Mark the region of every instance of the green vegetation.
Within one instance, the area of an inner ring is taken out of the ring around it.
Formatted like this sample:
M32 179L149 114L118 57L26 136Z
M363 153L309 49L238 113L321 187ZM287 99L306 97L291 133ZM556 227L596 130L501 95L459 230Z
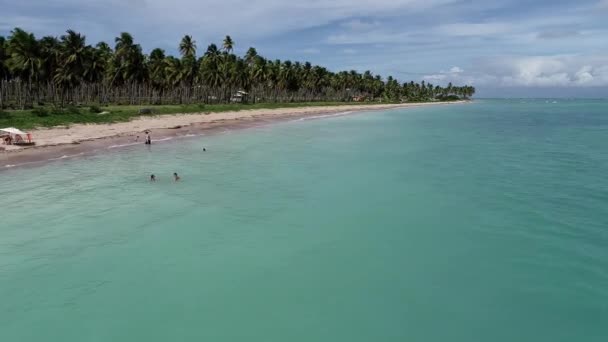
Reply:
M246 104L206 104L149 106L149 107L119 105L101 107L95 106L77 108L72 106L64 108L54 107L39 107L29 110L6 110L0 112L0 127L18 127L24 129L29 129L37 127L49 127L66 125L78 123L108 123L128 121L136 117L183 113L214 113L255 109L268 109L316 106L336 106L348 104L343 102L311 102L307 103L268 103ZM150 109L151 114L140 114L141 108Z
M19 28L14 28L7 39L0 36L0 111L0 125L11 125L27 128L35 126L49 126L74 122L109 122L126 120L140 114L140 108L152 107L151 114L144 110L143 115L183 112L209 112L251 108L268 108L351 102L355 101L369 103L386 102L454 100L471 97L476 90L470 86L439 86L421 82L400 82L390 75L385 79L368 71L359 74L356 70L333 72L321 66L298 62L265 59L253 48L249 48L244 56L238 56L233 53L235 42L227 35L220 47L211 43L202 56L197 56L197 44L191 36L185 35L178 45L180 58L167 55L162 49L154 49L146 55L130 34L124 32L115 38L113 48L103 41L93 46L87 44L84 35L70 30L60 37L47 36L40 39Z

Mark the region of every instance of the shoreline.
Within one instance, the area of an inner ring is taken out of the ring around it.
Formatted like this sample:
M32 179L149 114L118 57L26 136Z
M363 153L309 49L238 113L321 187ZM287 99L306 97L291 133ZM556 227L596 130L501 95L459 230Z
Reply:
M227 129L244 129L257 126L307 117L313 119L319 115L334 114L436 105L461 104L468 101L407 103L401 104L355 105L246 110L241 111L217 113L176 114L145 117L141 117L131 121L108 124L78 124L68 127L55 127L48 129L38 129L30 131L37 143L35 147L12 149L0 152L0 171L11 168L38 165L43 163L107 151L144 143L145 131L151 131L152 143L170 140L176 138L197 136L205 134L221 133ZM135 141L137 135L139 140Z

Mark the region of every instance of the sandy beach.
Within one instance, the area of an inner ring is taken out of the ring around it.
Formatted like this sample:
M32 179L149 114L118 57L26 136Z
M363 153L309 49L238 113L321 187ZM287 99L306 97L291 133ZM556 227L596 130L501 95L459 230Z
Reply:
M31 131L37 146L26 148L16 148L12 146L6 146L6 151L0 151L0 164L2 168L36 163L81 155L91 152L144 142L145 131L150 131L153 141L179 136L198 134L227 129L245 128L271 122L303 117L312 117L325 114L333 114L347 112L380 110L385 109L464 103L460 102L410 103L400 104L354 105L246 110L231 112L213 113L182 114L141 117L131 121L108 124L78 124L64 127L42 128Z

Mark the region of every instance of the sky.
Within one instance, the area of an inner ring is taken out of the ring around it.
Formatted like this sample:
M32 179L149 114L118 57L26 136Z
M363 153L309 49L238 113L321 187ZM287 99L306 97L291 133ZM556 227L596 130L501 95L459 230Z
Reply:
M273 59L306 61L325 66L334 71L355 69L361 72L371 70L374 74L391 75L401 81L424 81L436 84L473 84L479 97L608 97L608 0L488 0L337 0L331 1L309 0L300 1L264 0L59 0L0 0L0 35L8 36L14 27L20 27L40 37L47 35L61 36L68 28L85 34L90 45L102 41L113 44L113 39L122 31L130 32L147 53L157 46L175 55L179 41L185 34L193 35L201 54L211 42L220 44L225 35L230 35L236 43L234 52L242 54L253 45L261 55Z

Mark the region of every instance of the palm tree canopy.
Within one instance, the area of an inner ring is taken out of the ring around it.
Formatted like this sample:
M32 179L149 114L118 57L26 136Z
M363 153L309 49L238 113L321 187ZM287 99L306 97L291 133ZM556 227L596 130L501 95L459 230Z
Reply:
M38 76L37 74L41 64L38 41L37 41L32 33L28 33L19 28L15 28L11 33L6 44L9 57L6 63L13 73L30 80Z
M134 43L134 39L133 39L132 35L126 32L122 32L119 37L115 37L115 51L117 52L121 50L128 49L132 47Z
M210 57L215 57L219 55L219 50L215 44L210 44L207 49L205 56Z
M249 65L253 64L255 60L258 56L257 50L255 48L251 47L247 50L247 51L245 55L245 60Z
M230 36L228 35L224 38L223 43L223 48L225 52L230 53L233 51L234 46L234 42Z
M1 36L0 37L0 80L8 78L9 74L8 68L5 64L7 59L8 59L8 54L6 50L6 41L5 37Z
M167 55L163 49L155 48L146 56L131 34L124 32L114 39L114 50L105 41L93 46L87 45L85 36L73 30L68 30L60 37L47 36L37 41L34 35L16 27L6 39L0 36L0 82L26 82L29 101L45 98L34 92L44 89L59 89L66 94L82 94L90 97L89 90L81 91L80 84L111 93L119 89L118 93L130 93L140 101L147 96L134 89L142 85L157 93L150 94L150 98L164 94L178 94L186 97L188 101L197 101L211 94L220 101L229 101L234 89L244 89L261 95L265 100L278 101L315 100L350 101L355 98L376 101L421 101L468 98L476 92L474 86L436 85L425 82L401 82L391 76L385 79L369 70L360 73L355 70L333 72L324 67L305 62L285 60L269 60L259 55L255 47L250 47L242 57L234 54L234 41L227 35L220 46L210 43L202 57L196 58L196 43L190 35L185 35L179 42L180 58ZM13 94L8 101L19 97ZM44 86L53 83L54 87Z
M196 53L196 47L197 49L196 43L190 35L185 35L182 39L179 46L179 50L182 57L194 57Z

